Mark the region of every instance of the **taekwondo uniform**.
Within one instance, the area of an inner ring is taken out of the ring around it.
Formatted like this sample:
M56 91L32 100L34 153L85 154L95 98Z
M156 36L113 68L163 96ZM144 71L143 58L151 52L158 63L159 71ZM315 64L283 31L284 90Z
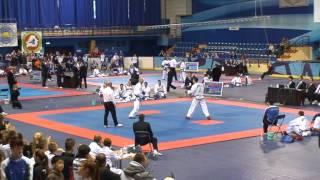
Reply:
M308 121L306 117L305 116L301 116L289 122L288 129L287 127L287 132L288 134L293 133L300 134L298 135L303 135L304 133L304 131L308 131L309 129L308 125Z
M168 60L164 59L162 62L163 71L162 72L162 79L165 80L168 73L168 68L169 70L170 65Z
M131 119L134 119L136 115L140 108L140 101L143 96L142 91L142 84L144 83L138 82L134 87L133 92L135 101L134 99L134 106L132 110L129 115L130 120Z
M167 93L166 91L166 87L162 84L159 85L159 83L157 83L154 88L155 95L155 99L164 98L165 98Z
M196 82L193 86L192 84L191 90L188 90L188 94L191 94L193 97L193 99L190 107L188 111L186 119L190 119L197 105L198 104L200 103L201 108L204 114L207 118L209 120L211 119L208 110L206 102L204 98L204 84Z
M151 89L148 84L146 87L145 84L142 86L142 92L145 99L146 99L150 98L150 95Z
M180 64L180 81L185 82L186 76L186 63L183 61L181 61Z

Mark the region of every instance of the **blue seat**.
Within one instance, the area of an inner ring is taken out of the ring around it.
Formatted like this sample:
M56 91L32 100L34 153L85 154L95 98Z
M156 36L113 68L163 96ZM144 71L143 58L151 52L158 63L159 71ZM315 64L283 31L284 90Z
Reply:
M2 88L4 89L0 89L0 96L5 97L4 99L9 99L9 89L7 88Z

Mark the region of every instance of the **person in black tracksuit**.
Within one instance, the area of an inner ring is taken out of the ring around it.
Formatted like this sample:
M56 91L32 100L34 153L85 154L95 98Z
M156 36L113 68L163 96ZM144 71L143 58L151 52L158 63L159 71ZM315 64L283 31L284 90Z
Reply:
M87 75L87 67L85 63L83 62L81 62L80 69L80 88L82 88L82 78L84 81L85 88L87 88L87 83L86 79Z
M74 87L77 88L78 88L79 84L79 69L75 66L77 65L73 65L72 67L73 77L72 76L74 83Z
M12 97L12 91L14 84L18 83L17 82L13 73L13 68L11 67L9 67L7 73L7 79L9 87L11 97ZM10 97L10 101L12 101L12 100Z
M49 70L46 62L42 62L41 67L41 71L42 83L42 87L47 87L46 84L46 82L48 78Z
M172 85L173 78L174 76L174 72L173 68L170 68L169 72L168 73L167 88L167 92L170 92L170 87L174 89L176 89L176 87Z
M56 75L57 77L57 86L60 88L62 88L63 84L62 86L62 78L64 75L64 70L61 64L59 62L57 65Z
M20 96L20 94L19 90L16 84L13 86L12 96L11 94L12 106L12 108L17 108L22 109L22 106L19 100L18 101L18 97Z

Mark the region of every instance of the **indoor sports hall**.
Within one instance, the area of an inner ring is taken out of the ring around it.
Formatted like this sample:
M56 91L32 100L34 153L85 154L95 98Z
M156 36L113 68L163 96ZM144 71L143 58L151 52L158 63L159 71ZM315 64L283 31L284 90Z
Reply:
M0 0L0 169L1 179L30 179L39 180L54 179L77 180L172 180L308 180L319 179L320 175L317 165L320 157L320 0L80 0Z

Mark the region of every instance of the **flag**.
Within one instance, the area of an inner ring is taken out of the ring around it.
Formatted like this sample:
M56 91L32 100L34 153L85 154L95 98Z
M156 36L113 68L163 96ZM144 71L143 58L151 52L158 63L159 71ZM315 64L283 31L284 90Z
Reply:
M307 0L279 0L280 6L279 4L280 8L292 7L296 7L307 6L309 5L309 1Z
M31 53L40 53L40 52L42 48L42 32L38 31L23 31L25 32L21 32L21 40L22 52Z
M18 46L17 30L17 26L16 23L0 23L0 47L11 47Z

